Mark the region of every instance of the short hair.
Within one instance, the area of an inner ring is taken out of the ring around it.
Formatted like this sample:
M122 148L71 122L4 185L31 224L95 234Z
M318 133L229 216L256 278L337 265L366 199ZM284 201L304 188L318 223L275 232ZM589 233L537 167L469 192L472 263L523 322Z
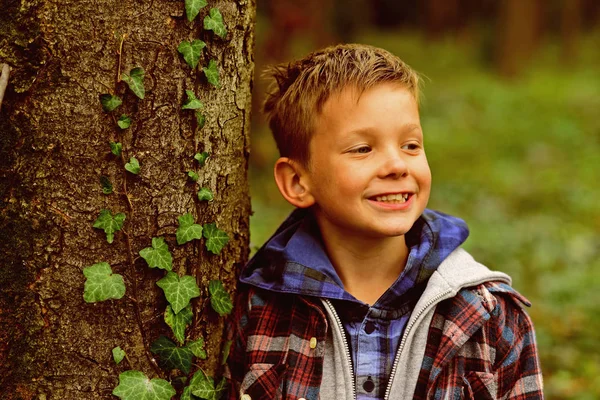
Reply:
M354 44L343 44L333 46L314 52L299 60L268 67L264 72L264 76L273 80L263 106L263 111L266 116L281 157L290 157L305 166L309 166L309 144L314 131L315 117L320 114L325 103L333 94L337 94L347 87L354 87L360 93L381 83L396 83L407 89L419 103L419 75L399 58L386 50L368 45Z

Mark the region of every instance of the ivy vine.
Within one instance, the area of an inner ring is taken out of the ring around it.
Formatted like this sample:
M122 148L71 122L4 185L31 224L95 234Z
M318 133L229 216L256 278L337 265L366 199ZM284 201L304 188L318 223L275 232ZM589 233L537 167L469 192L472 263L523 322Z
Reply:
M166 274L155 283L161 288L168 303L163 315L164 322L171 328L172 338L161 336L148 346L142 327L135 278L132 285L133 294L132 298L143 338L146 354L161 378L166 375L157 365L151 354L158 356L159 366L165 370L178 369L186 375L190 374L194 358L207 359L204 337L186 338L186 329L192 324L193 316L191 300L201 295L195 276L181 275L172 271L173 257L165 237L152 237L150 246L139 251L139 255L146 263L149 268L162 269ZM92 227L104 230L108 244L113 243L116 234L121 230L129 251L129 263L133 271L136 258L133 253L130 238L124 226L127 215L132 218L134 211L127 189L127 173L138 175L142 168L138 159L132 154L126 162L127 149L121 141L110 141L110 153L121 161L124 173L121 194L125 196L128 206L127 213L101 209ZM113 390L113 394L123 400L169 400L177 393L169 381L158 378L151 379L142 372L132 369L119 374L119 385ZM125 296L126 288L123 276L113 273L111 266L106 262L100 262L83 269L85 280L83 298L88 303L120 299ZM175 234L177 246L196 240L204 240L206 250L215 255L220 253L229 240L227 233L217 228L215 223L198 224L191 213L186 213L178 217L178 227ZM193 375L180 395L180 400L192 400L196 399L217 400L224 393L226 382L223 378L217 383L200 368ZM137 65L127 73L121 73L121 60L123 45L127 35L115 34L119 43L116 85L122 80L140 101L145 98L145 70ZM211 307L220 317L229 314L233 307L231 298L220 280L211 280L208 287ZM182 41L176 48L193 73L197 69L207 44L201 40ZM211 8L203 21L203 28L224 39L228 33L219 8ZM204 105L192 90L185 90L187 98L180 109L193 111L199 130L205 125ZM113 113L122 105L123 100L112 92L98 95L104 113ZM219 69L216 61L212 59L201 69L208 83L216 88L220 88ZM200 177L197 171L189 170L186 175L198 186L197 197L199 202L214 200L212 190L199 184ZM185 11L188 22L192 23L203 8L208 5L206 0L185 0ZM131 116L123 114L117 119L115 115L111 114L116 126L121 130L127 130L133 123ZM111 350L114 361L118 365L125 359L132 366L124 350L119 345ZM104 195L113 194L114 187L107 176L100 176L100 182ZM204 168L210 155L205 151L194 155L199 168ZM221 361L225 363L231 343L225 343ZM187 380L186 376L177 379Z

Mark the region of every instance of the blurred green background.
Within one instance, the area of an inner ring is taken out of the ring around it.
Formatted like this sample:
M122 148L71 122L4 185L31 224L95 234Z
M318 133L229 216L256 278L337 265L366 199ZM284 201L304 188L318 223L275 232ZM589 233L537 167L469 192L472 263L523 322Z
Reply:
M596 0L436 0L417 1L391 0L258 0L254 108L250 178L252 199L251 238L253 249L263 244L292 209L280 196L272 179L272 165L278 154L260 111L265 86L259 75L265 65L297 58L326 45L341 42L359 42L380 46L396 54L424 76L421 114L428 156L434 179L429 207L462 217L472 230L465 247L480 261L513 276L513 285L534 303L529 312L535 324L548 399L600 399L600 2Z

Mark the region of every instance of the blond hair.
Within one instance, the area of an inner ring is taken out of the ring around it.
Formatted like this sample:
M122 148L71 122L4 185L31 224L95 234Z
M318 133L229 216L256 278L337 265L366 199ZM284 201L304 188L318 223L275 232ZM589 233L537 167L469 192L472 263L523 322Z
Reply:
M281 156L290 158L307 166L309 161L309 145L314 129L315 119L321 112L324 104L332 95L340 92L348 86L355 88L360 93L381 83L397 83L411 92L418 104L419 96L419 75L396 56L383 49L367 45L353 44L344 44L328 47L312 53L302 59L269 67L265 71L264 76L273 80L263 106L263 111L267 119Z

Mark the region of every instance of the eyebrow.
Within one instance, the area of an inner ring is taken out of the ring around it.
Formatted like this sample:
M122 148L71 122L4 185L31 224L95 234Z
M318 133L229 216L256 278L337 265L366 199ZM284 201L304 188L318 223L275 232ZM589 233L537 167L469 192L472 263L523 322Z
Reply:
M373 127L366 127L364 128L359 128L348 132L348 135L356 136L365 135L371 135L376 129ZM409 123L404 125L403 125L401 129L403 133L409 133L415 130L423 131L420 125L418 124L413 123Z

